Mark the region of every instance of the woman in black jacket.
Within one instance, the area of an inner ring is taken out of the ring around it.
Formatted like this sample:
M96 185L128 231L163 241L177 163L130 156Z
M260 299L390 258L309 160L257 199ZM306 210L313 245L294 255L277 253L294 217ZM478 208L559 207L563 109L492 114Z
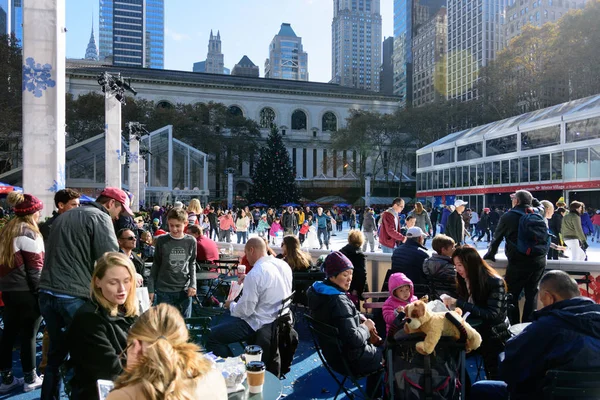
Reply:
M359 306L359 301L362 300L362 293L369 290L366 287L366 256L361 249L365 239L361 231L353 229L348 232L348 244L339 250L340 252L346 256L351 262L354 267L352 281L349 290L352 300L357 309Z
M312 317L338 329L343 351L346 361L356 374L365 374L376 371L381 368L382 356L382 349L374 346L369 341L371 334L375 329L374 322L368 318L361 323L361 315L346 294L350 287L353 275L353 266L349 259L340 252L335 251L329 254L325 260L323 266L326 273L326 280L322 282L315 282L309 289L307 295ZM324 357L334 370L343 372L343 365L337 350L328 345L322 348ZM367 393L374 393L379 378L378 374L372 374L367 379ZM372 396L376 398L381 396Z
M558 207L548 222L549 229L552 235L551 238L551 242L557 246L562 246L561 230L563 218L566 211L565 208ZM560 255L560 251L556 249L551 246L548 253L548 259L558 260Z
M507 290L505 281L498 273L483 260L475 248L468 246L460 246L455 249L452 257L457 273L457 288L458 298L446 297L443 302L449 307L460 307L464 313L469 312L473 318L481 320L481 325L475 327L481 335L483 340L480 349L484 362L487 379L496 379L498 371L498 355L503 351L505 342L510 336L508 329L510 325L507 316Z
M123 370L120 358L127 346L127 332L137 317L138 307L136 296L135 271L132 262L122 253L110 252L104 254L97 262L92 276L91 289L91 300L85 303L76 313L68 333L70 364L74 371L74 375L71 381L72 392L71 399L98 399L96 385L97 379L114 380Z

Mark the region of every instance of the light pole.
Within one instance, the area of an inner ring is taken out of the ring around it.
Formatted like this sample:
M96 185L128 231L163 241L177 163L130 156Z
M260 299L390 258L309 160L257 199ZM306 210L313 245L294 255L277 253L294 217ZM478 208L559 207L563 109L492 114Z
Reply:
M372 174L370 173L366 173L365 176L365 205L366 207L370 207L371 201L371 182Z
M144 126L138 122L129 122L127 125L129 132L128 138L129 144L129 150L126 157L128 166L129 178L128 180L129 184L129 190L133 195L134 202L131 205L132 211L136 212L139 211L139 206L141 198L140 181L140 171L141 167L140 158L140 140L142 136L148 133Z
M104 72L98 76L97 81L105 95L105 186L121 188L122 181L121 176L121 164L125 162L125 156L122 152L121 139L121 105L125 103L125 92L128 91L135 95L138 93L131 86L122 79L120 73L114 76L108 72Z
M233 207L233 175L235 171L233 168L227 168L226 171L228 178L228 193L227 195L228 209L232 209Z

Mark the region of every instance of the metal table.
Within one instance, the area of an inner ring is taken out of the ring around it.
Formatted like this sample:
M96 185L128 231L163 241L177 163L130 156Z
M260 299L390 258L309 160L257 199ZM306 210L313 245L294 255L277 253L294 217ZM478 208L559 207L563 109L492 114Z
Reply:
M237 392L231 393L228 396L228 400L244 400L248 399L263 400L276 400L282 397L283 386L280 380L275 375L268 371L265 371L265 380L262 393L254 394L250 394L248 389L247 380L243 382L244 389Z

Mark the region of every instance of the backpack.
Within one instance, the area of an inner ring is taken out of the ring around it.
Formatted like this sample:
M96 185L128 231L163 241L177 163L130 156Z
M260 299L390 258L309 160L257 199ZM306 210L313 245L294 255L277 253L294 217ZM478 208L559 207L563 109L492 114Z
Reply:
M550 247L551 238L544 217L532 208L528 208L524 211L514 208L509 211L521 215L519 222L517 244L513 243L519 252L528 256L537 256L546 255Z

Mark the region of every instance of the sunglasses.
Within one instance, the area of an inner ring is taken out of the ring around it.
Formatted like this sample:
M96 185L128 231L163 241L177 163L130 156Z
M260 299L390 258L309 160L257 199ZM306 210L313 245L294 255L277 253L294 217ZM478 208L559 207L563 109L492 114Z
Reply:
M119 238L119 240L128 240L133 241L137 239L133 236L131 236L129 237Z

